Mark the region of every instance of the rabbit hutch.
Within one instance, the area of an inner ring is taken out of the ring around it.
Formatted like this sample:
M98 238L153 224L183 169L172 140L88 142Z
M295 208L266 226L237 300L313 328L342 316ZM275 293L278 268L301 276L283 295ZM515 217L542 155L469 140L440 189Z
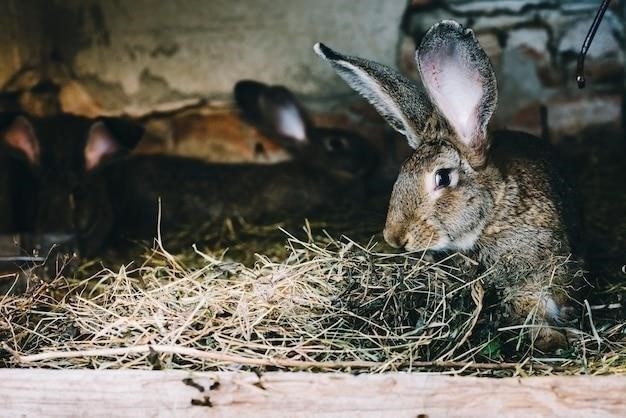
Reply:
M622 0L395 0L121 1L6 0L0 4L0 415L5 416L459 416L626 416L626 245L625 33L626 3Z

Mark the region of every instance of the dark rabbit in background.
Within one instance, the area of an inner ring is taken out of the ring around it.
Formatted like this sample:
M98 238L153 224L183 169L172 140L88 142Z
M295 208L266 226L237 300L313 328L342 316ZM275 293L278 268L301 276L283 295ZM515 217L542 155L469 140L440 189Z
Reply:
M319 129L313 126L295 97L284 87L269 87L257 82L246 81L236 84L235 96L244 116L293 155L293 160L272 165L250 164L220 164L180 157L159 155L129 155L112 163L88 165L87 174L76 201L77 224L85 254L92 254L104 245L119 239L153 238L157 233L158 207L159 198L161 206L160 228L164 235L184 229L189 230L209 222L230 217L242 217L249 221L279 220L312 214L317 209L334 204L340 198L357 193L366 174L374 164L374 149L364 139L345 131ZM100 150L121 149L125 146L104 126L99 126L91 135L87 145L95 154ZM94 161L109 161L93 155Z
M32 118L22 114L2 114L0 126L0 142L10 157L18 162L13 166L20 175L21 180L28 179L28 183L14 185L14 194L24 196L17 210L25 220L21 222L20 231L42 234L72 235L75 231L74 219L76 202L75 192L83 181L86 172L116 156L128 148L135 146L142 134L142 129L120 118L104 118L95 121L90 119L66 114L42 118ZM96 148L107 144L93 144L93 137L102 130L114 133L116 137L123 138L124 147Z
M508 131L487 133L487 125L496 107L497 97L496 77L490 62L471 30L453 21L443 21L430 28L415 53L418 69L427 94L422 94L414 83L390 68L368 60L343 55L322 44L315 44L315 52L329 62L346 82L371 102L392 127L402 133L415 151L403 164L392 193L384 233L385 239L390 245L408 250L457 251L476 255L484 269L492 269L491 283L498 291L511 325L529 324L531 338L538 349L549 350L567 345L566 336L557 327L565 322L573 311L570 296L579 287L578 263L566 261L574 249L577 218L570 189L557 171L557 163L547 143L528 134Z

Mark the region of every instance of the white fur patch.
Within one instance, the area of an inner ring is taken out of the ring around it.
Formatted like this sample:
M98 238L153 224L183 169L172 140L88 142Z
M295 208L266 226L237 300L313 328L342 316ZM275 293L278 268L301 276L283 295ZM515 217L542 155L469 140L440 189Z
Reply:
M448 236L444 236L434 245L429 246L431 247L424 249L427 250L436 251L440 251L449 250L450 248L450 240L446 237Z
M549 297L545 297L544 300L545 307L545 311L548 317L554 321L558 323L561 319L561 313L560 309L558 305L554 300L553 298Z
M476 229L471 231L456 239L451 240L445 235L441 238L439 242L427 249L437 251L447 250L445 251L461 251L459 252L468 251L474 249L484 226L482 222Z
M452 249L459 251L467 251L472 250L475 246L482 231L482 224L481 227L473 231L471 231L459 238L454 240L452 243Z
M320 43L318 42L314 44L313 48L315 53L319 56L323 58L327 58L326 57L322 51L321 52Z

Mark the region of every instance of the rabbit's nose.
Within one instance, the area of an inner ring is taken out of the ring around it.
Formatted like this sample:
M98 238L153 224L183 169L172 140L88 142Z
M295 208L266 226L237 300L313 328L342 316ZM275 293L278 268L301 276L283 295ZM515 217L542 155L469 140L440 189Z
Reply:
M383 232L384 240L390 245L395 248L404 248L408 241L408 239L404 230L404 229L386 227Z

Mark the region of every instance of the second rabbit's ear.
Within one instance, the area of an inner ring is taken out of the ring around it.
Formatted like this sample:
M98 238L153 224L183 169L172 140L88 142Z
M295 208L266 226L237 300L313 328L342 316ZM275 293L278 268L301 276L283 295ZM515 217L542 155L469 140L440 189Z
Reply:
M267 90L268 86L259 82L251 80L242 80L237 82L233 90L235 101L244 118L251 124L258 125L261 123L262 116L259 107L259 100L262 93Z
M368 100L395 130L403 134L412 148L417 148L419 144L422 130L427 119L432 113L432 108L426 96L419 92L416 85L411 81L396 71L388 67L366 59L343 55L318 42L314 47L314 51L321 57L330 63L337 73L341 77L355 90Z
M455 21L447 20L434 25L424 36L416 53L416 60L421 78L432 102L449 123L462 145L469 150L471 159L479 164L486 158L486 152L489 146L487 131L487 125L495 109L497 101L497 89L495 73L488 57L477 41L472 30L463 27Z
M40 146L33 127L29 120L25 117L21 115L8 117L7 127L0 133L0 142L3 142L12 151L18 154L19 157L23 158L32 166L38 166L40 163Z
M259 107L261 116L264 124L273 137L293 142L289 145L302 146L309 142L309 125L308 117L294 95L284 87L280 86L273 86L265 90L261 95L259 101Z
M308 144L309 138L310 123L307 115L293 94L286 88L282 86L268 86L262 83L250 80L242 80L235 85L234 92L236 102L246 120L259 128L268 136L286 147L299 147Z
M104 162L121 151L123 148L121 144L111 133L103 121L97 121L90 128L84 151L85 167L86 171L92 171Z
M92 124L89 130L84 152L85 170L91 171L110 161L115 158L126 154L132 150L140 140L143 135L143 129L136 125L125 120L113 118L105 118Z

